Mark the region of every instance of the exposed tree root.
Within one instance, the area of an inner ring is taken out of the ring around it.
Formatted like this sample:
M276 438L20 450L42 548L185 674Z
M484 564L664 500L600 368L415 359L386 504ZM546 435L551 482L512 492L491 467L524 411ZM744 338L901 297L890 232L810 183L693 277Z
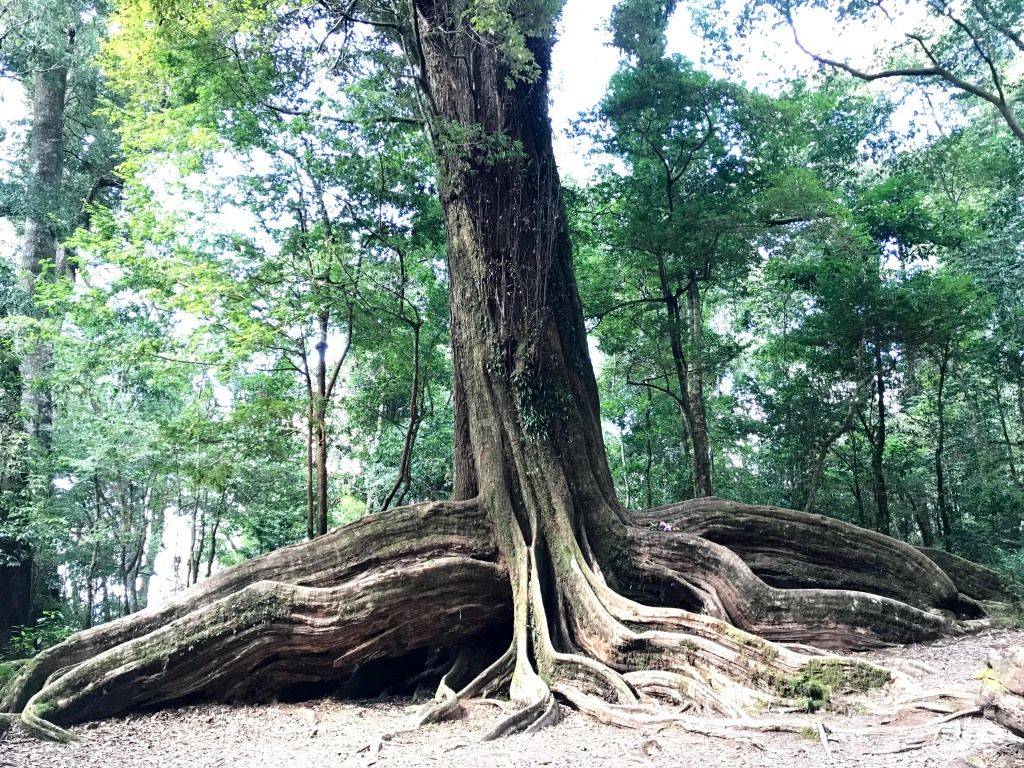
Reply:
M487 628L511 622L514 638L507 651L479 672L479 657L463 650L441 680L435 698L418 716L417 726L457 716L464 701L506 691L516 706L486 738L537 730L558 720L557 697L602 721L627 726L671 725L723 737L736 731L801 729L791 721L751 719L749 712L802 694L801 687L821 682L838 692L885 683L891 675L869 664L827 654L811 656L763 638L788 639L841 649L961 632L962 623L886 597L828 589L782 589L766 585L735 552L699 536L631 524L625 532L624 558L609 570L615 590L572 536L561 536L566 548L556 553L513 530L522 565L511 568L513 601L509 599L510 564L499 562L485 515L476 503L414 505L365 519L321 538L258 558L198 585L168 605L83 632L26 663L4 692L3 700L30 732L42 738L68 740L72 734L58 726L197 696L227 700L257 700L304 685L343 680L368 660L403 656L416 649L456 647ZM555 574L556 592L546 594L542 572Z
M1002 575L991 569L940 549L915 547L923 554L936 563L951 580L959 591L965 595L979 601L1007 602L1011 599L1009 582Z
M685 533L638 527L631 531L632 572L637 580L621 585L639 599L661 597L671 605L672 598L689 594L704 613L718 617L759 636L782 642L806 643L830 649L859 649L932 639L969 630L973 626L890 597L853 590L829 588L773 588L751 571L746 562L731 550L702 537Z
M992 653L988 660L988 669L983 679L985 689L980 702L982 714L989 719L1020 737L1024 737L1024 647L1017 647L1001 653Z
M924 610L941 609L963 619L981 618L985 611L970 596L959 591L950 576L929 556L904 542L833 518L782 508L747 504L709 496L638 513L636 522L650 526L660 521L668 522L674 529L695 535L726 547L741 558L757 576L772 586L783 588L802 588L810 586L826 589L856 591L887 597ZM963 572L977 573L988 570L949 555L946 561L964 562Z
M507 620L507 585L502 570L494 564L459 556L373 570L359 578L333 588L301 587L262 580L183 616L160 629L111 648L49 682L29 700L22 712L22 722L32 733L62 741L67 734L46 721L68 723L109 716L130 708L149 707L197 695L221 700L255 700L302 682L344 679L360 663L373 658L398 656L431 642L443 646L456 644L486 625Z
M47 683L72 670L75 666L110 649L156 631L178 619L262 580L309 587L330 587L339 585L377 566L422 560L437 556L460 554L480 560L495 561L496 552L485 516L472 502L419 504L391 510L386 514L367 517L317 539L277 550L224 571L196 585L159 608L148 609L78 633L22 665L0 695L0 711L21 712L29 699Z

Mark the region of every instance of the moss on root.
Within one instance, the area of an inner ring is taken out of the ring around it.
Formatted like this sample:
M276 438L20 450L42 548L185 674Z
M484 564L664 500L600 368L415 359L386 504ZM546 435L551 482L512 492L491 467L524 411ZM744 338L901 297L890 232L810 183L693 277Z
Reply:
M31 660L27 659L20 659L0 662L0 691L2 691L7 684L26 663Z
M805 664L797 675L777 678L773 687L779 695L795 700L801 708L809 712L815 712L827 707L833 695L837 693L864 692L887 684L892 679L886 670L868 664L854 663L847 661L813 660Z

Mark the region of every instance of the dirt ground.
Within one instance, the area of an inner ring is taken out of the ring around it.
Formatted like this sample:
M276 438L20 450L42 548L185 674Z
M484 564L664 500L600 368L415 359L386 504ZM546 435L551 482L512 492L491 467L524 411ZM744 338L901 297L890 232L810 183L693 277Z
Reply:
M405 768L413 766L512 768L530 766L634 766L674 768L711 766L793 768L832 766L885 768L957 766L963 768L1024 768L1024 743L984 720L972 717L949 723L941 729L867 736L843 735L841 731L891 720L893 715L861 714L867 710L894 713L906 690L895 686L838 712L823 715L825 725L838 731L830 735L828 754L816 734L818 716L798 715L809 727L805 734L757 734L734 740L685 733L672 727L641 732L600 725L568 710L561 723L538 734L482 743L479 738L503 713L487 702L471 703L464 719L397 734L382 743L381 736L401 730L410 721L409 700L357 703L330 700L258 706L202 705L118 718L73 728L81 740L69 746L39 743L16 729L0 739L0 768L143 768L273 768ZM1024 630L1003 630L939 643L894 648L863 655L882 664L888 663L913 676L916 685L925 688L978 687L974 678L990 649L1024 644ZM939 715L924 712L898 721L901 726L921 722ZM911 749L923 732L931 735L923 747Z

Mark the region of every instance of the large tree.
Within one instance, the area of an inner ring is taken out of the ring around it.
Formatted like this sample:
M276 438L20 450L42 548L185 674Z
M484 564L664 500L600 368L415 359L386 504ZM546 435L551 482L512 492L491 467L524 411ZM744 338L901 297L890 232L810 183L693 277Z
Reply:
M365 25L387 45L403 45L422 95L423 117L434 144L446 227L455 382L455 499L389 509L316 539L259 557L202 582L165 605L78 634L23 664L3 694L0 710L20 712L22 722L42 735L68 737L57 725L194 696L228 699L307 694L350 679L382 659L410 680L447 659L452 666L424 720L448 715L464 697L503 687L519 706L491 735L536 729L558 718L555 696L614 723L644 723L659 699L688 702L704 713L739 714L775 697L806 695L805 681L818 673L839 690L884 682L886 671L841 657L808 657L771 641L810 642L826 648L864 647L954 634L983 612L931 560L896 540L818 516L709 498L643 512L627 511L616 498L604 452L597 391L574 273L547 109L547 83L556 3L538 1L418 0L407 3L344 3L314 25ZM215 9L160 5L160 35L175 30L252 38ZM299 18L296 12L263 16L268 23Z

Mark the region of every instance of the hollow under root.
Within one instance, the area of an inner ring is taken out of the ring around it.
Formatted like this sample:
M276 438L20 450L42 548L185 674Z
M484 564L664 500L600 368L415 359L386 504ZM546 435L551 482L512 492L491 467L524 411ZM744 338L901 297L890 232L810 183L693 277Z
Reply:
M258 700L292 685L346 679L361 663L374 658L397 658L417 648L448 647L463 642L481 627L507 620L507 582L499 565L456 556L411 563L396 563L367 573L333 589L304 587L261 580L169 623L162 628L112 648L52 679L25 704L20 723L40 738L65 742L71 735L57 725L110 716L131 708L154 706L196 696L224 700Z

